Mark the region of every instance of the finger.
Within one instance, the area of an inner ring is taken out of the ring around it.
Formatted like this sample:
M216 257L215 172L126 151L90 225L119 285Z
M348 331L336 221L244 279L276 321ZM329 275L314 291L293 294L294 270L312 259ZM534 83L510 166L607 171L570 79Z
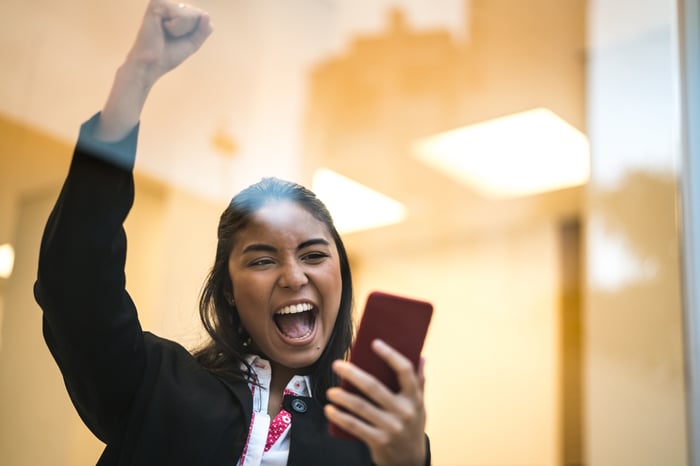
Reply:
M393 401L394 393L380 381L372 375L352 363L346 361L336 360L332 366L333 370L343 379L350 383L365 396L380 406L386 408L390 408L394 403Z
M334 387L327 390L327 394L329 401L340 407L347 412L372 425L377 426L392 426L393 422L390 414L365 398L338 387Z
M193 33L197 30L203 12L196 8L191 7L182 3L166 3L163 15L163 27L172 38L179 38Z
M324 406L324 413L329 422L334 424L341 428L347 432L362 440L364 435L366 435L366 428L360 420L337 407L332 404L328 404Z
M419 360L418 373L419 385L421 392L424 392L426 379L425 374L425 368L426 360L425 358L421 356Z
M420 377L411 361L399 352L380 339L375 339L372 343L372 349L396 372L401 391L409 395L413 395L417 392L421 391Z
M422 395L415 390L413 394L409 395L393 392L380 381L371 375L351 363L343 361L336 361L333 365L333 369L345 380L351 383L362 395L358 395L339 388L329 389L329 396L338 397L331 400L344 408L387 432L397 432L401 430L404 424L411 421L418 411L417 407L422 406Z
M324 408L324 413L330 422L337 425L347 432L353 435L362 441L370 445L378 441L386 441L388 437L385 431L381 430L366 422L362 419L331 404L327 404Z
M213 28L211 24L210 16L205 12L203 12L200 18L197 29L193 33L190 39L196 48L199 48L209 36L213 32Z

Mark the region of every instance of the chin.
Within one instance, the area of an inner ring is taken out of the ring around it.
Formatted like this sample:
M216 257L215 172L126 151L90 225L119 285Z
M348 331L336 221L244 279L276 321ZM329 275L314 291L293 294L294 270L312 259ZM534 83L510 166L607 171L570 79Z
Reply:
M322 351L313 349L314 350L308 350L309 352L313 351L313 353L303 354L298 355L298 357L289 358L285 361L280 361L280 363L291 369L300 370L307 369L317 363L320 358Z

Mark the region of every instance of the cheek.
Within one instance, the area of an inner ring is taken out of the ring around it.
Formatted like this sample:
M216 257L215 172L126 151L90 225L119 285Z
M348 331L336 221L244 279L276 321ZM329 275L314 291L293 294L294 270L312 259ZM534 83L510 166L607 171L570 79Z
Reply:
M233 288L234 300L242 305L245 303L256 303L263 299L263 295L264 281L259 278L249 276L245 274L241 274L231 280Z
M339 266L337 266L331 271L329 271L327 285L332 302L332 307L334 312L336 316L340 305L342 294L342 290L343 284L342 277Z
M235 296L240 295L250 289L255 283L255 275L248 272L245 268L239 267L229 267L229 279Z

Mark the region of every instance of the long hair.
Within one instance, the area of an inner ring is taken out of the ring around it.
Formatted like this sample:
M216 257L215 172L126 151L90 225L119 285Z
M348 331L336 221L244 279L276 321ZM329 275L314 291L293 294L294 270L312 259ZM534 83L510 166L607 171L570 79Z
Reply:
M228 268L228 261L237 233L247 226L253 214L270 201L283 200L295 202L326 226L332 237L338 250L342 285L340 304L335 324L330 339L321 355L310 369L313 396L325 402L325 391L339 381L331 369L332 361L346 357L353 337L352 313L353 301L352 281L348 257L342 241L333 223L331 215L323 203L308 189L298 184L274 178L263 178L260 182L253 184L236 195L221 215L217 231L217 245L214 263L205 281L199 301L200 320L211 339L193 353L195 358L206 368L213 373L243 381L252 381L252 369L244 359L248 351L245 345L249 337L243 329L235 304L230 304L233 293Z

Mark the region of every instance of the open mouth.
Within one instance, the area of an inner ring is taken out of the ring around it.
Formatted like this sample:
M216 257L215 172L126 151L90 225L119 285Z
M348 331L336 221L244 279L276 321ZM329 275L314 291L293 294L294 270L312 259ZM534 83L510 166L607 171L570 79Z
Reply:
M288 339L293 340L302 340L311 335L314 329L317 311L311 303L301 303L287 306L279 310L273 317L276 325L282 335Z

